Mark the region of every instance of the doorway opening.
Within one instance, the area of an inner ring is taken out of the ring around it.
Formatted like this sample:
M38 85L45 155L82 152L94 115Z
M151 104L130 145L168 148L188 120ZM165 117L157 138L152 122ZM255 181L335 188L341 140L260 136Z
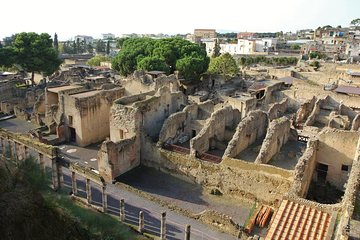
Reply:
M76 142L76 132L75 128L69 127L70 139L69 137L70 142Z
M317 182L320 183L324 184L326 181L327 174L328 170L328 165L320 163L318 163L317 166L316 170L317 172Z

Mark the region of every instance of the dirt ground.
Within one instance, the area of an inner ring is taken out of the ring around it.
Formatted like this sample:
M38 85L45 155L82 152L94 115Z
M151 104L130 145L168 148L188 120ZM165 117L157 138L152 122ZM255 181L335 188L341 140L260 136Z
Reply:
M209 191L205 191L202 187L196 184L188 182L164 173L155 169L141 166L119 177L117 180L124 183L153 195L163 200L168 201L184 209L196 214L208 209L214 210L218 212L232 217L233 221L241 225L243 225L248 217L252 204L253 203L247 203L231 197L211 195Z
M278 153L270 160L268 164L289 170L294 170L295 166L297 163L299 159L303 154L306 148L306 144L298 141L289 141L284 145L283 145L279 153Z

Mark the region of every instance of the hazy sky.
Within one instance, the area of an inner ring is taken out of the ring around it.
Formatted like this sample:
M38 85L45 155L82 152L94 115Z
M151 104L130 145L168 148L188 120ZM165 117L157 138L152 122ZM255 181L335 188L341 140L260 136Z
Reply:
M1 0L0 5L0 38L19 32L46 32L52 35L57 32L60 40L66 40L78 34L100 37L102 33L113 33L117 35L124 33L190 33L195 28L213 28L219 30L268 32L282 31L295 31L299 29L310 28L327 25L336 25L348 26L351 20L360 17L360 0L230 0L180 0L176 1L168 0L104 0L100 1L88 0Z

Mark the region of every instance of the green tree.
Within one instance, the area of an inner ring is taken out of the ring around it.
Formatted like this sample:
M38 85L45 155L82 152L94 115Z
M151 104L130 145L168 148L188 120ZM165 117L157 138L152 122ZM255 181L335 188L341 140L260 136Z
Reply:
M123 45L124 42L128 39L130 38L119 38L118 40L117 38L116 44L116 48L121 49Z
M106 54L109 55L110 53L110 42L108 39L106 46Z
M208 66L208 63L204 65L204 59L200 58L197 58L188 56L180 59L176 62L176 68L179 72L182 77L188 80L198 80L200 75L204 72L206 71L205 66Z
M84 40L80 41L80 40L78 37L76 40L75 48L74 52L78 54L84 53L86 50L85 45L86 47L86 44Z
M169 67L164 60L164 59L161 58L156 56L149 56L141 59L137 64L137 69L141 70L152 71L156 70L160 71L164 71L167 75L169 73L170 69Z
M4 47L3 46L0 40L0 49Z
M5 37L3 40L4 44L4 47L8 47L12 45L15 39L15 35L13 35L9 37Z
M96 46L96 52L99 53L105 53L106 51L106 46L105 42L100 39L100 40L97 41Z
M234 58L228 53L227 53L215 58L211 58L209 66L209 72L215 74L219 74L223 75L225 79L235 76L239 71L239 69Z
M148 38L131 38L125 40L122 44L121 50L112 62L115 70L119 71L121 75L128 75L137 69L152 70L156 67L160 68L159 70L165 70L169 73L173 73L175 70L179 71L180 76L184 77L188 80L198 80L201 74L207 70L209 62L209 58L208 58L205 50L198 45L180 38L169 38L156 40ZM145 57L146 59L142 61Z
M73 42L69 41L65 42L63 44L63 53L68 54L74 54L75 52L75 50Z
M355 26L359 26L360 24L360 18L358 18L353 20L352 20L350 24Z
M54 40L53 44L56 51L59 52L59 48L58 37L56 33L54 35Z
M12 49L13 48L7 47L3 47L5 48L0 48L0 67L2 66L7 68L12 66L15 62L15 55Z
M220 50L221 50L219 41L217 40L219 39L215 39L215 44L213 50L212 58L213 56L213 58L221 56L220 55Z
M48 75L52 74L56 70L57 70L61 63L57 53L53 47L53 42L51 38L47 33L37 34L33 32L28 33L24 32L16 35L15 40L12 46L15 58L15 62L21 66L25 70L32 73L31 80L34 86L34 73L37 72L42 73Z
M310 65L310 66L314 67L315 70L318 70L320 67L320 62L315 60L316 61L311 62Z
M97 55L93 57L87 61L87 64L91 66L100 66L101 61L102 62L111 61L111 58L108 57L103 55Z
M86 46L86 50L88 54L89 53L92 54L93 52L93 47L89 42Z
M291 45L290 49L294 50L298 50L302 48L301 47L299 44L295 44Z

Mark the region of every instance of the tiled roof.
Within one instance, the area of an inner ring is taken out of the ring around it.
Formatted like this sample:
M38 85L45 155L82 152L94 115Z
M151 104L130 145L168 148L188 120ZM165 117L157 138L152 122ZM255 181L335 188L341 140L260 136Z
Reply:
M313 240L320 240L325 239L327 235L333 229L330 229L330 224L332 216L331 214L318 210L314 208L287 200L283 200L270 227L267 235L265 239L268 240L276 240L283 239L296 240L300 239Z
M267 86L263 83L254 83L247 89L250 91L255 91L259 90L267 88L265 87Z
M360 72L353 72L349 73L349 75L354 76L360 76Z
M295 78L290 76L288 76L286 77L280 78L279 80L287 84L292 84Z
M338 86L335 90L335 92L349 94L360 95L360 88L356 87L346 86Z

